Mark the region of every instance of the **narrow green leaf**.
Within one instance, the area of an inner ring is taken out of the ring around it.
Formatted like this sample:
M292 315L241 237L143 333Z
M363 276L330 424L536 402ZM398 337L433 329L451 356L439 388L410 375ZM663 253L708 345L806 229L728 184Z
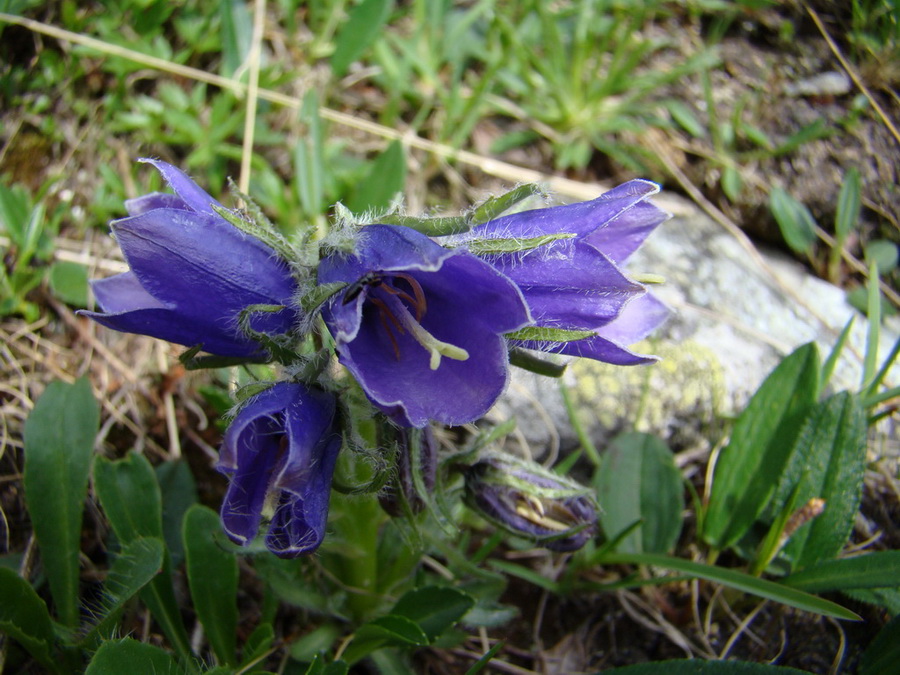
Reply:
M415 622L428 637L431 643L462 618L474 605L474 601L469 595L453 588L430 586L406 592L394 606L390 614L405 617Z
M467 231L472 227L465 216L451 217L424 218L390 214L379 218L379 222L384 224L399 225L413 229L429 236L436 237L461 233Z
M721 549L737 542L766 507L774 491L802 422L815 402L818 390L819 360L815 345L811 343L799 348L785 359L765 380L734 424L730 441L718 456L704 527L704 539L715 548Z
M900 551L877 551L876 552L847 558L827 560L792 574L783 579L783 583L792 587L814 593L848 589L900 587Z
M826 388L843 351L855 320L856 314L850 316L850 318L841 333L838 339L823 364L820 380L820 392Z
M786 242L792 250L798 253L809 254L816 241L815 221L806 206L796 200L782 189L776 187L770 192L769 201L770 209L779 227Z
M510 364L528 371L545 376L557 378L561 377L566 370L567 364L560 364L541 357L534 352L530 350L519 348L512 348L509 353L509 358Z
M5 633L20 644L37 660L44 666L56 672L50 652L55 639L51 618L46 605L29 583L18 575L14 570L0 566L0 632Z
M839 194L835 218L836 248L841 248L853 229L858 220L861 206L861 187L859 171L855 167L849 169L845 177Z
M664 442L652 435L634 432L621 435L614 439L604 455L595 479L601 509L600 522L607 539L612 539L640 519L641 525L620 542L618 550L633 553L646 552L665 553L673 547L681 530L684 504L681 475L674 463L671 451Z
M561 592L561 588L559 583L530 568L514 563L499 559L491 559L489 562L490 567L498 570L507 575L515 576L549 592L557 594Z
M143 643L130 638L104 642L94 655L86 670L84 675L119 675L123 673L142 672L157 675L181 675L185 674L185 669L176 662L172 655L161 649L152 645Z
M824 511L812 521L795 532L784 551L799 570L839 554L850 534L860 504L866 457L866 417L858 398L845 391L815 405L805 421L797 441L792 450L772 504L777 510L792 490L798 485L797 504L801 506L814 497L825 499Z
M740 172L734 165L728 165L723 170L721 180L721 187L727 198L733 203L737 203L743 188L743 180Z
M898 266L898 245L894 242L883 239L876 239L869 242L865 245L865 257L866 261L872 263L876 266L877 270L880 275L886 275L893 271Z
M94 484L98 498L117 537L124 547L139 537L164 538L162 523L161 495L155 472L149 462L143 455L131 453L125 458L114 462L98 456L94 464ZM141 592L141 599L149 609L176 651L185 663L191 663L192 656L189 639L183 623L173 587L170 558L166 550L161 571Z
M333 296L349 285L345 282L332 282L316 286L310 291L302 297L300 303L303 310L308 313L314 312Z
M331 57L331 67L336 77L343 77L350 65L377 39L389 17L394 5L393 0L364 0L352 10L347 21L342 28L336 38L335 49Z
M59 618L66 626L75 627L79 621L79 558L82 516L95 437L99 424L99 407L93 396L88 379L80 379L71 385L60 382L52 382L38 401L26 423L24 431L25 452L24 485L26 500Z
M80 643L83 648L93 649L99 639L110 638L115 631L119 612L129 600L151 581L162 568L165 547L161 539L142 537L134 540L121 551L114 561L105 581L101 608L92 612L94 619L93 626L89 628Z
M857 675L882 675L895 669L900 660L900 617L894 617L888 624L884 626L863 654Z
M673 570L680 573L718 583L752 595L768 599L806 611L847 620L860 620L860 617L853 612L837 604L791 587L764 579L757 578L735 570L704 564L664 555L644 553L640 554L610 553L602 560L603 564L627 564L648 565Z
M246 61L251 47L253 26L253 19L246 3L239 0L220 0L219 7L219 13L221 21L221 29L218 35L222 51L222 59L220 69L220 74L226 77L232 77Z
M561 233L522 239L477 239L467 243L466 248L475 255L484 255L519 252L533 250L555 241L573 238L575 234Z
M505 645L505 641L500 640L492 647L477 661L466 671L465 675L476 675L482 671Z
M401 141L395 140L387 148L372 164L368 174L359 184L348 200L347 207L354 213L384 210L390 207L397 195L403 193L405 185L407 169L405 153Z
M319 112L319 102L315 90L310 90L304 97L299 116L306 129L304 136L298 140L294 148L295 189L305 212L309 217L321 216L325 208L325 191L324 187L325 167L322 122Z
M673 660L645 663L611 669L603 671L603 675L809 675L808 671L800 670L790 667L735 661L713 661L702 659L687 659L685 660Z
M692 136L696 138L702 138L706 136L706 129L697 119L690 108L681 101L671 100L666 103L666 107L674 121Z
M220 662L231 665L235 664L236 638L238 615L237 606L238 564L235 556L221 547L219 543L222 532L218 514L203 505L196 504L188 510L183 522L183 542L186 555L186 567L194 608L210 643Z
M878 271L876 263L871 262L869 266L869 275L867 287L867 336L863 367L861 390L869 389L870 383L874 380L877 370L881 323L881 292L880 292Z

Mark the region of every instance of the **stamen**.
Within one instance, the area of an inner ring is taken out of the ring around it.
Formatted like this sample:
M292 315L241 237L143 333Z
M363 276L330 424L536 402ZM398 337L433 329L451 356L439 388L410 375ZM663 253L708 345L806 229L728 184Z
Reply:
M402 293L401 297L406 299L415 307L416 313L416 319L419 323L425 315L427 308L427 303L424 292L420 283L411 274L399 272L392 275L396 278L402 279L408 283L415 297L414 299L406 293Z
M519 495L515 508L516 513L531 522L552 531L563 531L568 530L571 526L546 515L542 503L530 496L523 495Z
M391 309L385 301L378 297L370 296L369 300L375 305L379 312L379 318L388 336L397 360L399 361L401 357L399 345L391 328L391 325L398 330L401 335L406 332L402 324L393 313Z
M455 360L466 361L469 357L469 353L464 349L437 339L419 324L411 315L405 305L398 301L395 308L395 315L409 331L414 338L430 353L430 369L435 371L439 368L442 356Z

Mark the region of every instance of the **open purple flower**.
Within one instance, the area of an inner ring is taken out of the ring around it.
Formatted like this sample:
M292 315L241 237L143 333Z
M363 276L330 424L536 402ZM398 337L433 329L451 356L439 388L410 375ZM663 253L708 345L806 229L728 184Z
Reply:
M591 358L619 365L630 365L652 361L653 357L635 354L626 347L647 336L669 315L666 307L620 271L620 267L668 215L646 200L660 190L657 184L643 180L632 180L588 202L522 212L498 218L475 228L465 235L452 238L456 242L498 239L524 240L549 235L569 235L533 249L514 253L492 254L481 256L519 285L538 327L579 331L592 331L596 335L569 342L518 342L519 346Z
M330 394L295 383L281 382L255 397L240 410L226 432L217 468L224 473L231 474L231 480L221 510L223 528L231 539L241 545L247 545L257 534L266 508L274 508L265 541L267 548L280 557L294 557L314 551L322 543L327 519L332 474L342 440L335 423L335 400Z
M472 421L483 415L501 394L508 379L507 347L502 335L532 323L520 290L497 269L465 251L446 249L419 232L401 226L371 225L361 229L354 254L333 254L320 262L319 283L344 282L350 285L323 307L323 316L334 339L341 362L350 370L374 404L401 425L420 427L432 419L452 426Z
M279 334L292 329L295 314L288 308L296 287L288 266L271 248L236 228L212 209L219 204L177 168L161 161L144 159L159 169L176 194L151 193L125 202L130 216L113 222L111 226L130 268L129 272L92 282L92 289L102 312L81 312L104 326L120 331L147 335L187 346L202 345L203 351L222 356L249 357L263 354L260 346L237 328L240 312L251 305L286 306L282 311L254 313L249 326L256 332Z
M596 533L597 508L589 490L537 464L508 456L489 454L467 469L466 476L466 502L488 520L514 534L529 539L548 549L561 552L575 551L580 548Z

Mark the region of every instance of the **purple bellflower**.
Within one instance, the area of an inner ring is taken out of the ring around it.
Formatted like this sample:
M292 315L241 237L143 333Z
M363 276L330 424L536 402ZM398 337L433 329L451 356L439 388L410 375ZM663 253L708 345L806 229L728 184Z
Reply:
M513 457L496 454L489 454L470 467L466 474L466 502L488 520L514 534L534 541L545 548L560 552L568 552L578 550L596 533L597 508L589 490L537 464Z
M266 548L281 557L294 557L314 551L321 543L325 533L332 475L342 440L335 423L336 402L332 395L296 383L280 382L256 396L239 411L226 432L217 468L232 477L221 510L223 528L232 540L245 546L257 535L265 509L274 509L265 539Z
M569 235L533 249L514 253L486 254L481 256L517 284L522 291L537 327L594 332L593 336L567 342L512 341L512 345L590 358L618 365L633 365L656 360L630 351L627 346L646 337L666 319L669 310L639 284L627 278L619 269L648 236L669 215L646 200L659 191L659 186L647 180L632 180L588 202L521 212L495 219L451 240L458 244L466 241L500 239L523 240L549 235Z
M287 333L293 326L295 315L289 307L296 286L287 264L270 248L257 239L242 232L213 210L219 204L179 169L159 160L143 159L158 169L176 194L151 193L125 202L129 217L112 222L111 226L131 271L91 283L100 311L81 312L109 329L146 335L188 346L201 345L204 351L221 356L250 357L263 355L262 347L238 330L240 312L251 305L286 306L280 311L255 313L250 320L251 330L271 334Z
M353 254L334 253L322 260L318 272L319 283L344 282L349 285L323 307L323 317L335 341L340 360L350 370L372 402L401 426L422 427L431 419L449 425L468 423L484 415L504 390L508 377L507 345L502 335L532 323L527 306L517 286L490 264L461 249L447 249L417 231L402 226L372 225L361 228Z

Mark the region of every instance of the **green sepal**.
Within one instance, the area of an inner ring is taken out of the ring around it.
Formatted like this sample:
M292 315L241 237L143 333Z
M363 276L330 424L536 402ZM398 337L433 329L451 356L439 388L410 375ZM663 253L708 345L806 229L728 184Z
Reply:
M513 210L515 206L528 199L538 195L546 195L545 191L537 184L524 184L502 195L488 199L472 212L468 219L471 226L486 223L508 213Z
M299 355L287 346L291 338L287 336L274 336L253 329L250 324L252 315L258 313L276 313L285 309L286 305L254 304L243 308L239 314L238 323L239 330L246 336L258 342L267 350L274 360L287 364L295 362L299 359Z
M523 369L540 375L557 378L561 377L565 371L567 364L559 364L539 357L530 351L519 348L512 348L509 352L509 360L510 364Z
M190 348L178 356L180 363L189 371L194 370L229 367L251 363L262 363L268 359L263 358L255 359L244 357L229 357L212 355L196 356L202 349L202 344L198 344Z
M345 282L332 282L315 286L312 290L302 296L300 300L300 305L304 312L308 314L312 314L331 298L349 285Z
M537 326L528 326L514 332L505 334L506 338L515 340L545 342L563 343L580 340L595 336L597 332L585 330L571 330Z
M287 240L279 233L275 229L262 214L258 206L243 195L245 202L253 213L253 220L247 220L234 211L218 205L212 205L212 209L220 216L242 232L260 241L272 249L286 262L292 262L297 260L298 256L296 252ZM257 218L262 218L267 226L260 226Z
M453 217L421 218L395 214L383 216L378 219L381 224L404 226L431 237L452 235L466 232L470 230L472 225L467 217L463 216Z
M532 250L558 240L574 238L574 233L558 233L529 238L523 238L478 239L467 243L466 247L472 254L481 255L512 253Z

